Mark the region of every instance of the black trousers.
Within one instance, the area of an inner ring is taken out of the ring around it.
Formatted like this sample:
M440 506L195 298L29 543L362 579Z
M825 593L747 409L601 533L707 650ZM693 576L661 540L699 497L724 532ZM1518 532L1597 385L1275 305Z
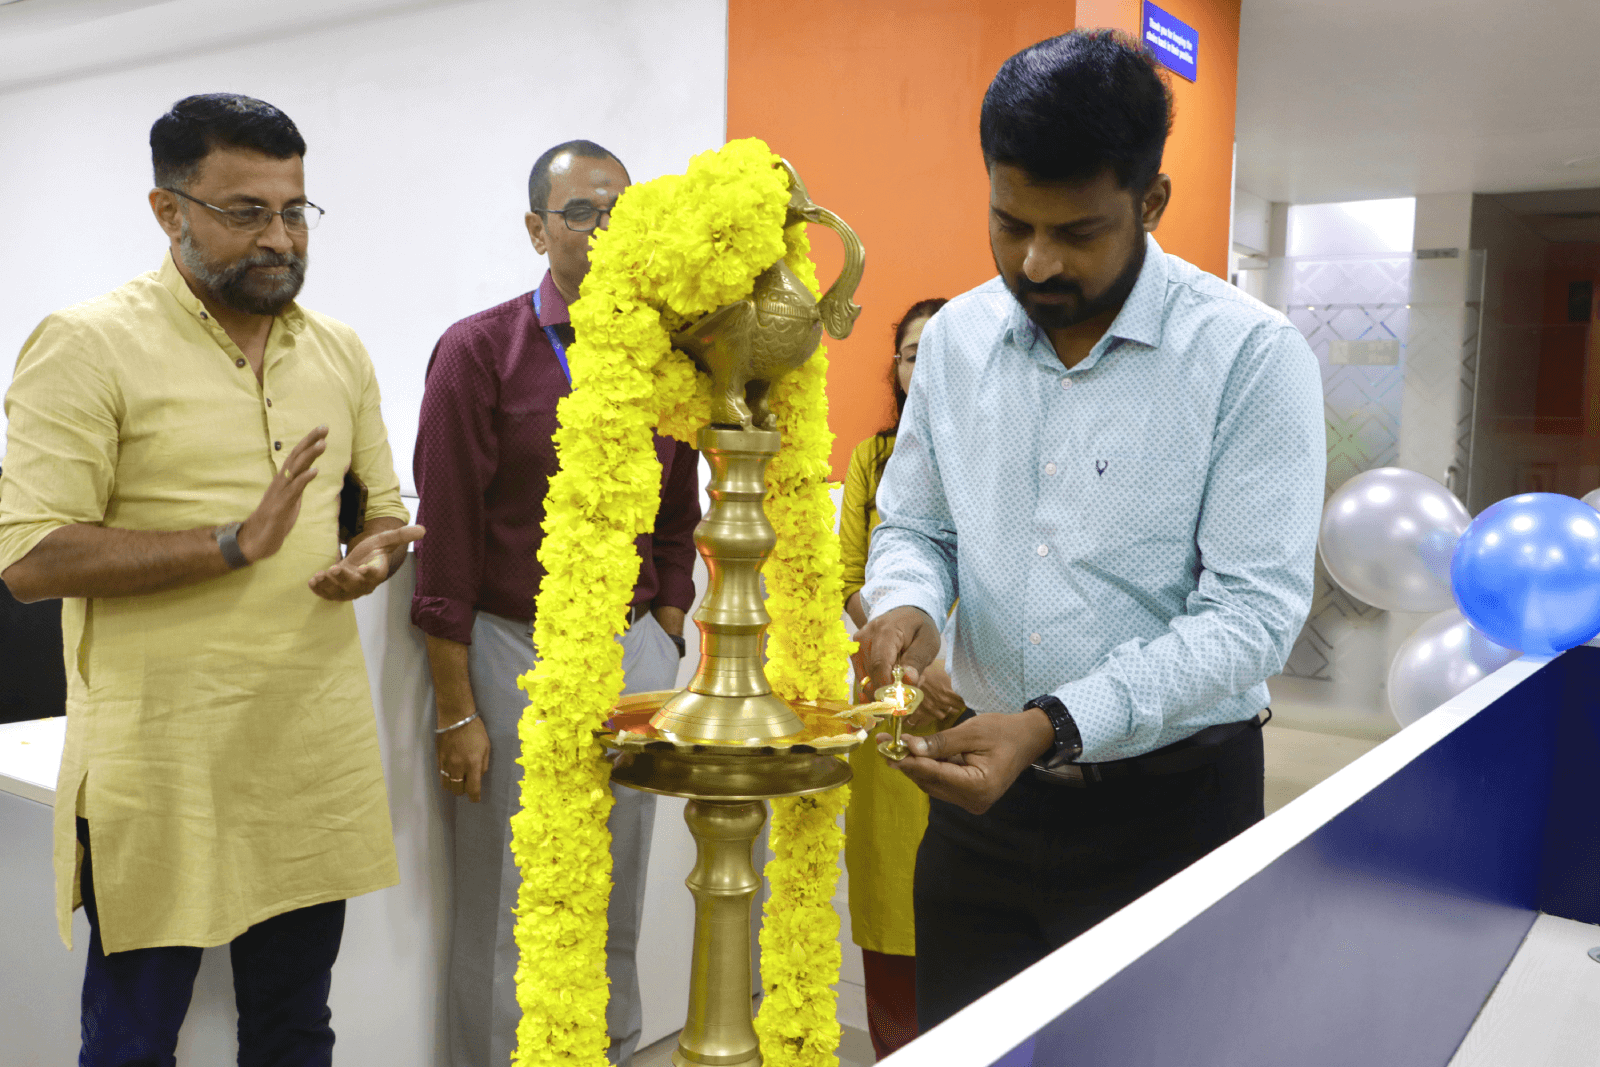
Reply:
M280 914L249 928L229 945L238 1008L239 1067L329 1067L334 1039L328 1002L332 969L342 938L345 904L341 899ZM185 946L154 947L107 954L102 949L93 883L88 823L78 819L78 836L84 847L80 889L92 933L82 997L82 1045L79 1067L171 1067L203 949Z
M918 853L914 884L918 1026L922 1034L1263 818L1264 765L1260 729L1249 729L1225 744L1218 760L1192 770L1166 776L1134 777L1080 789L1040 781L1027 771L985 815L974 815L941 800L931 800L929 822Z

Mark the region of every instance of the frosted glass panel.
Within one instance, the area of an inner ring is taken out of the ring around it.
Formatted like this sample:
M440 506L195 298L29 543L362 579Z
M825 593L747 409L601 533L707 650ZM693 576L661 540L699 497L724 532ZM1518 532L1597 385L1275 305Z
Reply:
M1391 199L1291 206L1288 213L1287 252L1290 257L1364 255L1391 253L1410 253L1414 241L1415 198Z
M1467 468L1476 367L1477 307L1464 299L1470 288L1463 270L1462 300L1417 302L1413 294L1439 290L1436 279L1423 276L1443 268L1405 254L1288 257L1272 262L1267 273L1276 286L1275 304L1303 334L1318 359L1323 384L1327 433L1326 495L1360 472L1386 466L1414 468L1462 492L1456 476ZM1309 679L1352 682L1356 679L1339 678L1340 647L1353 631L1380 622L1383 612L1345 596L1329 579L1318 562L1315 600L1307 623L1283 673ZM1372 688L1382 684L1378 672L1374 671Z

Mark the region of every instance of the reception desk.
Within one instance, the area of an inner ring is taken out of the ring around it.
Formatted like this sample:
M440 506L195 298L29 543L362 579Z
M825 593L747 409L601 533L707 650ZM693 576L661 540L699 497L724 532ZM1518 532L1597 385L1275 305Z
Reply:
M893 1067L1350 1067L1587 1067L1600 1062L1600 963L1587 951L1600 941L1600 808L1600 647L1579 647L1552 659L1527 656L1503 668L885 1061Z
M414 571L409 561L398 575L355 606L375 706L402 884L351 900L331 994L337 1063L391 1067L433 1067L443 1063L442 976L448 943L452 844L449 799L439 787L434 755L432 693L421 635L408 622ZM57 936L50 854L51 809L65 723L59 718L0 725L0 1067L56 1067L77 1061L78 1003L89 931L81 910L74 916L74 949L68 953ZM682 883L693 865L694 847L681 816L682 801L660 798L650 866L645 931L639 953L646 1012L644 1041L652 1041L683 1025L694 906ZM180 1067L216 1067L236 1060L231 972L225 947L206 951L179 1047Z

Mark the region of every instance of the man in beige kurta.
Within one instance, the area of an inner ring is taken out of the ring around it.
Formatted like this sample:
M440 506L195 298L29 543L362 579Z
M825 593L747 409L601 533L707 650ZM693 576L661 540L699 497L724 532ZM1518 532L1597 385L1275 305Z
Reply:
M82 889L95 934L86 982L84 1063L159 1062L182 1019L189 988L123 991L91 1021L90 994L131 981L115 969L146 951L182 945L188 952L233 941L244 1064L255 1016L288 1009L246 1001L240 947L247 930L399 881L368 683L350 602L383 581L421 530L407 526L369 357L351 328L295 304L313 206L304 197L300 136L283 113L250 98L217 95L183 100L151 130L158 182L150 201L173 246L158 268L105 295L50 315L24 344L7 398L8 446L0 493L0 575L21 600L62 597L69 714L54 817L58 915L64 940ZM155 1058L92 1044L90 1032L147 1025L164 1032L140 1036ZM339 510L348 471L347 513L364 527L341 560ZM294 1024L325 1032L308 1041L331 1048L324 975L319 1019ZM89 842L93 883L80 886L81 841ZM325 1063L324 1049L269 1062ZM277 141L250 132L263 116L278 128ZM158 1009L140 998L175 996L180 1005ZM343 905L330 935L336 954Z

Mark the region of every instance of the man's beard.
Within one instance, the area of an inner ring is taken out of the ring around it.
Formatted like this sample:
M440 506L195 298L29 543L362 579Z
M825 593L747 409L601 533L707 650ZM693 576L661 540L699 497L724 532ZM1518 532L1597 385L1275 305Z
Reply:
M180 255L195 281L216 301L233 310L244 314L274 316L295 299L303 286L307 263L306 257L261 250L254 255L220 267L209 260L193 240L186 221L180 236ZM250 273L253 267L287 266L288 272L276 278L261 278Z
M1120 308L1136 284L1145 259L1146 243L1141 229L1127 264L1105 291L1094 299L1086 299L1079 284L1056 277L1035 284L1020 269L1014 283L1008 282L1008 288L1032 322L1046 331L1063 329L1074 326ZM1073 298L1066 302L1043 304L1026 299L1033 294L1061 294Z

